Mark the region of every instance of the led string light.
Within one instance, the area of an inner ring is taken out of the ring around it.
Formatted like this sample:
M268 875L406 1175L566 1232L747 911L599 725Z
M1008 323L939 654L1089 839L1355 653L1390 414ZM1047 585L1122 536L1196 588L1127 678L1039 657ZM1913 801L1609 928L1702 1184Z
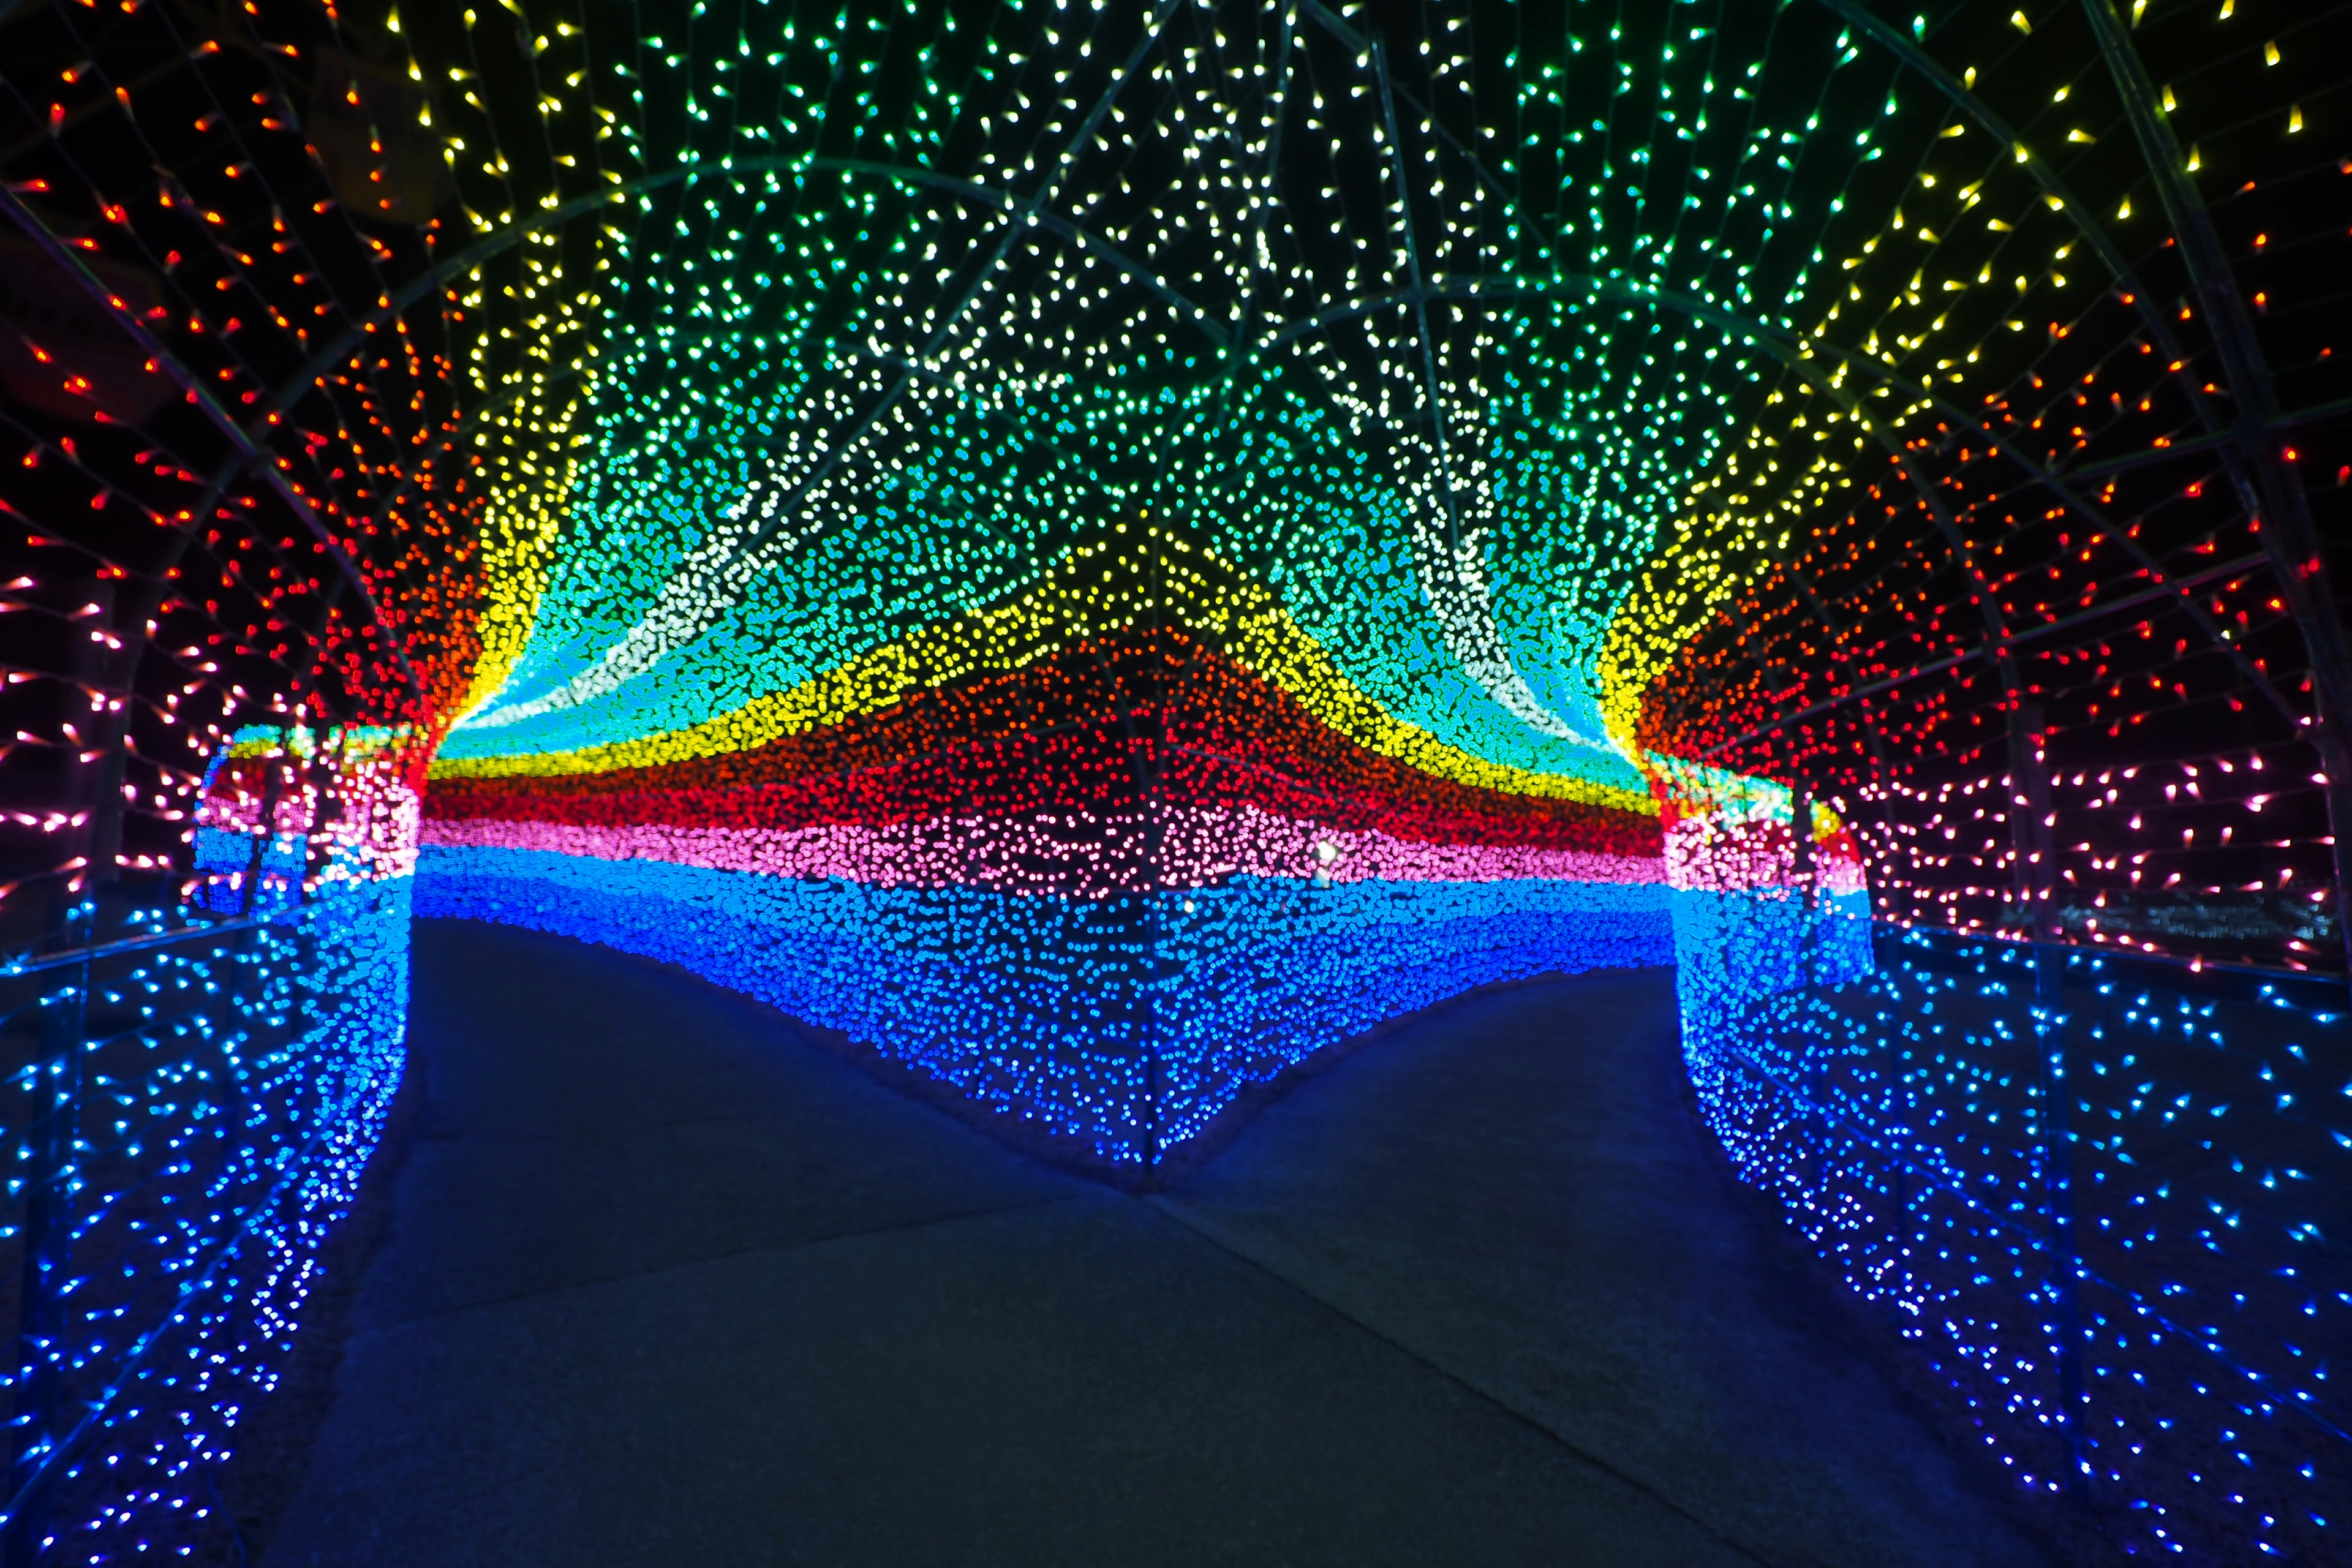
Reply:
M2326 1554L2342 1455L2321 1352L2339 1321L2314 1204L2347 1147L2327 1094L2341 1009L2286 982L2215 1004L2107 955L2337 970L2326 631L2273 563L2336 393L2323 310L2342 207L2325 35L2244 7L2138 6L2116 16L2161 96L2129 100L2080 5L1927 8L1906 28L1855 4L1018 6L639 5L628 23L523 4L359 18L294 2L229 13L205 40L139 4L109 33L59 6L58 89L6 72L40 222L75 239L212 383L278 467L264 486L172 406L2 363L28 450L6 499L52 562L6 592L61 638L23 662L24 759L105 754L78 701L139 739L125 781L158 815L109 853L197 917L370 931L419 863L418 908L530 923L675 960L843 1033L1064 1152L1136 1178L1265 1079L1381 1019L1491 981L1609 963L1678 961L1690 1071L1717 1134L1864 1297L1886 1305L2005 1468L2106 1507L2140 1551ZM178 1385L141 1418L186 1412L208 1447L157 1450L129 1418L87 1435L68 1501L81 1558L201 1538L191 1500L240 1402ZM2141 143L2146 113L2166 115L2275 369L2277 430L2236 434L2260 384ZM22 900L76 897L107 826L78 763L28 788ZM122 584L92 651L75 653L83 579ZM396 1022L321 1004L362 1057ZM215 1290L222 1312L282 1310L253 1274ZM172 1478L111 1491L89 1479L138 1453ZM96 330L29 360L108 369ZM169 106L211 137L180 149L145 134ZM320 569L327 547L348 558L380 621ZM338 1112L363 1156L375 1100ZM103 895L71 920L128 931Z
M225 1534L212 1484L232 1426L273 1388L316 1276L318 1246L348 1209L402 1069L408 900L423 767L419 668L430 668L455 566L432 533L394 540L372 517L373 435L407 442L409 416L430 425L437 370L402 321L377 323L386 350L306 370L322 345L364 321L414 253L408 239L348 219L337 196L365 195L364 171L331 177L302 142L301 122L333 112L311 68L332 31L282 35L232 9L194 37L161 7L108 16L40 6L9 17L7 176L24 241L9 251L6 521L12 528L9 784L16 800L55 799L9 847L5 1009L26 1055L8 1064L11 1267L22 1267L7 1384L13 1424L5 1516L11 1558L98 1562L144 1550L180 1555ZM131 316L181 368L123 347ZM73 266L49 262L40 234L65 236Z

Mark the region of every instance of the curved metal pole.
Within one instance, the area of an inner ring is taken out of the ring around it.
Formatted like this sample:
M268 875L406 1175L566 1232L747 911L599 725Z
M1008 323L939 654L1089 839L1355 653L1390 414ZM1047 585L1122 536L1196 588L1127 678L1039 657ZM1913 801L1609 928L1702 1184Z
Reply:
M1933 59L1915 41L1866 9L1860 0L1819 0L1922 77L1998 141L2010 145L2048 195L2072 220L2126 292L2141 322L2171 364L2182 367L2173 373L2197 416L2221 443L2222 463L2249 518L2258 518L2263 510L2237 443L2228 440L2229 428L2189 366L2190 358L2147 289L2094 213L2077 198L2053 169L1968 86ZM2126 41L2109 0L2084 0L2113 68L2122 69L2114 50L2119 47L2138 78L2138 103L2152 112L2154 91ZM2263 671L2234 647L2198 605L2184 595L2181 603L2207 637L2231 647L2237 663L2291 723L2300 729L2305 721ZM2128 536L2116 534L2053 476L2042 476L2068 505L2161 580L2151 561ZM2323 735L2320 747L2329 779L2352 778L2352 758L2339 739ZM2340 916L2347 895L2352 895L2352 845L2342 832L2336 834ZM2168 173L2178 179L2180 163L2176 144L2168 161L2152 153L2149 160L2161 185ZM2332 825L2352 826L2352 794L2341 811L2331 805ZM1988 427L1980 427L2014 460L2024 462L2023 456ZM2338 919L2345 931L2348 967L2352 967L2352 923ZM2289 567L2283 563L2273 567L2283 582L2288 581ZM2134 108L2134 90L2126 86L2124 92L2127 110ZM2178 235L2181 220L2167 203ZM2333 646L2340 651L2343 641L2339 626ZM2315 664L2324 657L2321 647L2313 646ZM2305 552L2305 558L2316 563L2316 550ZM2219 329L2222 319L2208 303ZM2306 642L2312 643L2311 626L2305 622ZM2243 321L2242 302L2235 310L2240 321ZM1937 400L1948 415L1958 413ZM2352 692L2352 681L2338 688ZM2293 502L2302 502L2298 488ZM2225 364L2230 354L2223 342Z
M1276 330L1271 341L1284 342L1357 316L1441 298L1471 299L1510 294L1576 292L1677 310L1748 342L1830 398L1882 447L1913 488L1948 548L1976 586L1975 599L1999 664L2010 728L2011 823L2021 902L2029 908L2035 937L2050 936L2049 880L2053 851L2045 820L2042 737L2026 711L2010 630L1994 591L1977 565L1938 489L1918 472L1909 454L1839 384L1844 372L1860 366L1885 384L1914 393L1908 384L1868 356L1841 356L1835 375L1823 375L1803 338L1677 293L1576 274L1544 280L1507 278L1439 284L1350 303ZM2214 623L2186 585L2173 579L2127 532L2115 528L2060 476L2032 458L2000 434L1939 396L1929 385L1915 393L1961 427L1973 427L2112 543L2121 546L2288 720L2299 723L2299 715L2262 669Z
M939 356L991 277L1031 227L1043 226L1043 209L1158 41L1181 0L1159 0L1143 32L1033 191L1005 209L1008 220L994 247L973 277L939 313L939 322L912 358L918 365ZM803 501L870 433L919 376L902 371L824 452L808 472L761 510L769 521L730 547L715 568L721 577L771 542ZM677 588L677 578L664 584L652 608L588 670L543 700L547 709L575 706L584 700L578 694L594 679L610 679L603 691L642 674L649 663L616 676L609 675ZM733 603L705 596L698 598L690 609L704 626ZM702 164L650 177L657 180L684 179L703 174ZM731 173L728 165L719 165L719 174Z
M777 156L710 164L685 164L541 210L428 268L381 301L374 311L351 324L271 392L228 459L211 476L200 512L208 509L245 468L264 458L259 438L331 372L349 360L366 336L439 288L451 277L471 270L531 236L606 205L662 187L705 178L733 179L746 174L817 169L869 174L950 192L968 200L1027 217L1028 223L1067 239L1160 295L1223 351L1230 341L1205 309L1083 226L1042 208L1042 201L1025 214L1016 212L1022 204L1004 192L932 171L863 160ZM1021 232L1017 222L1007 234L1008 242ZM460 419L487 411L493 405L475 409ZM394 647L405 668L405 654Z
M2176 376L2200 418L2217 439L2224 467L2249 518L2268 520L2262 540L2285 601L2305 640L2320 712L2315 742L2322 762L2332 830L2339 930L2352 973L2352 655L2330 591L2301 480L2264 436L2279 420L2275 392L2236 283L2148 76L2111 0L2084 0L2084 12L2117 88L2191 279L2201 297L2225 374L2250 421L2233 429L2186 367L2189 355L2098 220L1995 112L1909 38L1853 0L1818 0L1918 73L1997 139L2010 143L2127 290L2135 308L2168 362L2185 366ZM2237 658L2298 731L2309 722L2242 653ZM2090 515L2062 488L2053 485L2076 512ZM2202 611L2191 604L2192 616L2212 635Z
M2170 362L2183 364L2179 382L2200 420L2218 434L2224 428L2218 413L2186 367L2189 355L2105 227L2051 167L1986 103L1909 39L1853 0L1819 0L1928 81L1995 139L2015 149L2025 168L2074 222L2116 280L2126 289L2146 328ZM1811 353L1794 336L1667 291L1635 289L1583 279L1587 289L1603 297L1666 304L1748 339L1817 385L1824 384L1800 363ZM2156 583L2168 580L2152 557L2080 499L2062 477L2027 457L2012 444L1927 389L1921 389L1937 408L1964 426L1974 426L2105 537L2122 547ZM2229 653L2242 673L2289 721L2300 728L2302 718L2260 668L2230 640L2189 594L2176 585L2173 595L2206 637ZM1281 330L1273 337L1278 342L1391 301L1360 302ZM1360 51L1369 44L1316 0L1307 0L1307 10L1326 28ZM1958 548L1948 519L1897 451L1895 458L1912 479L1948 541ZM2352 893L2352 833L2338 833L2339 900ZM2221 454L2251 516L2258 510L2236 451L2225 445ZM2326 755L2328 778L2352 781L2352 747L2334 743L2346 755ZM1867 356L1848 356L1846 363L1866 365L1874 376L1892 384L1901 381ZM1475 153L1465 149L1483 181L1493 184ZM2352 957L2352 919L2343 920L2348 957ZM2084 0L2086 5L2112 14L2110 0ZM2331 743L2323 729L2323 754ZM1849 403L1849 416L1861 418Z
M977 203L1010 212L1017 204L1006 193L931 171L861 160L777 156L714 165L687 164L551 207L494 234L410 279L399 291L382 300L376 310L350 326L276 387L263 405L263 413L247 426L248 441L209 479L205 510L256 457L254 440L357 350L364 335L394 319L457 274L468 271L532 235L610 204L658 188L704 178L733 178L746 173L820 169L870 174L951 192ZM1229 340L1203 308L1089 230L1056 214L1040 210L1028 215L1031 222L1071 241L1163 297L1223 350ZM461 416L461 422L522 395L519 393Z
M428 268L380 302L376 310L347 327L270 393L233 453L212 475L197 514L208 510L242 471L261 458L260 438L331 372L349 360L364 337L439 288L448 278L472 269L535 234L630 196L700 178L731 178L744 173L814 169L866 174L948 191L980 204L1009 211L1016 204L1006 193L932 171L860 160L777 156L714 165L686 164L544 209ZM1054 213L1034 213L1033 222L1071 241L1159 294L1221 347L1228 346L1226 337L1203 308L1087 228Z
M2104 226L2052 166L2026 144L1999 114L1906 37L1864 8L1859 0L1818 0L1916 71L1999 142L2016 150L2029 173L2074 223L2133 301L2134 310L2169 363L2183 362L2184 369L2177 374L2184 394L2207 428L2219 432L2224 426L2200 385L2184 365L2189 357L2175 332ZM1304 12L1359 55L1370 51L1371 43L1318 0L1305 0ZM1462 145L1439 121L1437 133L1467 160L1481 184L1499 196L1508 195L1508 187L1492 174L1475 149ZM1428 111L1411 93L1400 89L1399 95L1423 113Z
M1396 184L1398 224L1406 258L1424 384L1433 431L1448 539L1447 576L1452 579L1461 573L1461 544L1457 506L1454 491L1444 405L1437 380L1436 355L1428 316L1428 291L1424 285L1412 212L1412 192L1405 167L1384 41L1376 38L1372 45L1373 69L1390 146L1391 173Z
M667 186L704 178L731 178L743 173L814 169L868 174L950 191L982 205L1011 211L1016 204L1006 193L933 172L860 160L778 156L712 165L683 165L552 206L487 237L456 256L430 267L379 303L378 309L348 328L273 390L248 432L255 435L286 412L331 371L349 360L365 333L392 320L458 273L469 271L530 236L608 205ZM1226 336L1204 309L1087 229L1058 215L1041 211L1031 216L1033 223L1072 241L1160 294L1223 348ZM226 487L243 463L226 468L213 481L214 493Z
M1882 447L1917 496L1956 562L1976 587L1972 598L1985 625L1988 644L1998 648L2007 710L2011 716L2012 773L2023 784L2015 729L2019 707L2019 679L2010 649L2012 639L1994 590L1980 570L1937 488L1918 472L1897 440L1868 416L1867 410L1839 384L1840 375L1822 376L1802 338L1677 292L1648 289L1583 275L1565 275L1550 281L1509 278L1416 288L1410 293L1350 303L1279 330L1270 341L1286 341L1356 316L1412 303L1423 308L1431 298L1480 299L1491 294L1562 292L1563 287L1623 301L1665 305L1756 345L1839 405L1845 415ZM2040 824L2029 825L2014 809L2009 814L2013 828L2025 835L2016 844L2019 872L2050 858L2037 834ZM1874 361L1840 360L1840 374L1854 362L1864 364L1880 380L1893 384L1895 378ZM1776 563L1802 582L1788 561Z
M2231 430L2185 439L2167 447L2151 447L2134 454L2088 463L2064 470L2063 477L2075 481L2096 479L2224 446L2235 447L2242 440L2240 432ZM2352 396L2322 403L2280 415L2265 423L2267 431L2276 434L2323 423L2352 413Z
M2222 430L2221 416L2187 365L2189 356L2167 319L2095 213L2076 197L2062 177L1999 114L1910 38L1864 8L1860 0L1817 0L1921 76L1995 140L2014 149L2025 168L2074 225L2131 300L2133 308L2170 363L2181 363L2185 368L2175 374L2194 411L2210 430Z

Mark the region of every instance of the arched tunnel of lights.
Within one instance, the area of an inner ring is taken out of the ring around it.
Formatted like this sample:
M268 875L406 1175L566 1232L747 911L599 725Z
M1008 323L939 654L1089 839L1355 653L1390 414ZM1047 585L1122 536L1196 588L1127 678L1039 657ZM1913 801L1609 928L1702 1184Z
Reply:
M411 911L522 922L682 963L822 1026L1031 1145L1136 1184L1274 1078L1384 1019L1491 982L1675 961L1696 1104L1727 1153L1895 1331L1992 1463L2137 1552L2181 1562L2339 1561L2351 1488L2352 1030L2344 1018L2352 670L2335 592L2352 469L2338 338L2352 268L2352 26L2325 0L1545 0L505 1L346 13L324 0L0 0L0 382L6 1085L10 1565L211 1551L214 1474L286 1363L322 1238L347 1210L400 1077Z

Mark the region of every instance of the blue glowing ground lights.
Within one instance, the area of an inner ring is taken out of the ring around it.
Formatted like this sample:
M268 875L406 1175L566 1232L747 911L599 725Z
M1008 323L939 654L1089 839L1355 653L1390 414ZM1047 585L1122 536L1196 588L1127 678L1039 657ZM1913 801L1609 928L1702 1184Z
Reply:
M1204 1129L1240 1092L1380 1022L1483 984L1547 973L1671 962L1670 891L1658 884L1371 882L1318 887L1309 879L1235 879L1226 885L1090 900L967 889L873 888L842 879L797 880L652 861L614 861L522 850L427 848L419 861L417 911L526 924L684 965L947 1084L992 1115L1033 1124L1087 1159L1132 1176Z
M8 1127L26 1130L12 1168L12 1196L25 1205L10 1239L51 1264L22 1309L26 1364L9 1378L21 1446L11 1509L50 1541L58 1562L127 1562L220 1540L215 1479L241 1418L273 1390L301 1321L321 1243L350 1207L403 1071L411 878L327 883L306 901L216 925L177 925L156 917L150 940L119 939L89 960L0 974L0 1026L38 1037L41 1051L5 1085Z
M2340 992L2228 976L2189 977L2115 958L1879 929L1874 963L1868 929L1853 913L1817 915L1809 943L1801 900L1749 894L1736 910L1703 894L1677 905L1687 1058L1705 1116L1745 1179L1775 1196L1817 1250L1915 1346L1979 1441L2026 1488L2086 1494L2134 1551L2189 1562L2336 1561L2352 1491L2345 1381L2352 1373L2352 1275L2344 1263L2352 1175L2352 1081Z

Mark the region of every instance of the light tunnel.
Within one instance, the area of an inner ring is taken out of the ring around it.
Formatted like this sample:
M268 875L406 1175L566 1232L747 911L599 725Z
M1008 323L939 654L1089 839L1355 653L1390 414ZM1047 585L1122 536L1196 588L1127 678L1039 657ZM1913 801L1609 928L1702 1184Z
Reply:
M1724 1153L1898 1341L2007 1484L2076 1510L2121 1551L2180 1562L2332 1561L2347 1513L2352 1037L2346 994L2352 668L2340 606L2352 162L2344 7L2275 0L1556 0L480 4L26 0L0 5L0 430L5 430L7 1110L16 1339L9 1564L210 1549L196 1500L298 1342L311 1258L350 1206L401 1078L410 918L502 921L676 964L782 1010L862 1062L1023 1149L1140 1191L1206 1157L1269 1095L1372 1029L1485 986L1672 963L1694 1104Z

